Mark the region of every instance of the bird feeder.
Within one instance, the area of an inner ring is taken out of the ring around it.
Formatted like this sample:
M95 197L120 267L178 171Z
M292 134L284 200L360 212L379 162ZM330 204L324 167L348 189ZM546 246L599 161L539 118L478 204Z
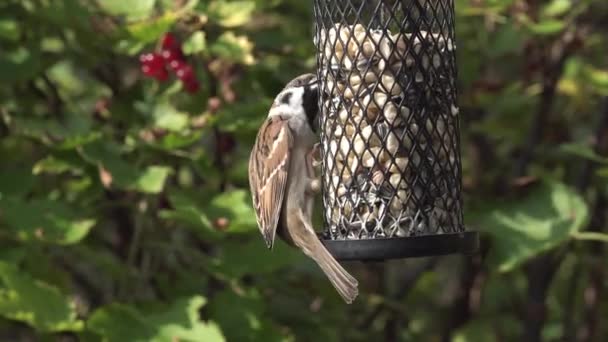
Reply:
M342 260L373 260L474 252L478 245L477 233L465 230L463 221L459 140L459 112L456 96L456 75L453 0L314 0L314 11L316 23L317 72L320 83L320 134L322 161L322 186L325 228L320 239L335 257Z

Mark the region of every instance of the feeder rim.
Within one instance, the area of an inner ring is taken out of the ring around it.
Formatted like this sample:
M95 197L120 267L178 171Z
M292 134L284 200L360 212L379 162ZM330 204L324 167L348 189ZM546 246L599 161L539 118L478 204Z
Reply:
M350 260L371 261L379 261L393 259L436 256L452 254L463 254L468 255L475 254L479 248L479 239L478 232L474 231L462 231L464 232L421 235L422 236L386 238L342 240L334 240L319 238L323 244L336 259L346 261Z

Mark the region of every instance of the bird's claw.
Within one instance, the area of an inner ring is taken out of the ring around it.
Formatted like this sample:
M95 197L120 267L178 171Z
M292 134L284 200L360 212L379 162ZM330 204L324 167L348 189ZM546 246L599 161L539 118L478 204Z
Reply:
M310 153L311 157L311 161L312 165L314 168L318 168L321 164L322 160L321 161L321 156L320 143L315 143L312 148Z

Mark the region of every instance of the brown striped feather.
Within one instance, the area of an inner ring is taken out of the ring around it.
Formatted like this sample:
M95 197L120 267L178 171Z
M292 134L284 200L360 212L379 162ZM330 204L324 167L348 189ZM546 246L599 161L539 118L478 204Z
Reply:
M257 222L268 248L272 248L280 215L283 198L285 193L289 167L291 150L293 143L293 136L288 124L288 117L272 116L267 119L258 132L257 138L251 153L249 163L249 179Z

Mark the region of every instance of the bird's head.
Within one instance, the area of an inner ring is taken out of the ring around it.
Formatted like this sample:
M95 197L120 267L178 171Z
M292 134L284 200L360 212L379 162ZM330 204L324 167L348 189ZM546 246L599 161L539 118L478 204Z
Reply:
M319 89L316 75L310 73L301 75L291 80L276 97L269 115L277 114L290 115L300 115L305 116L312 128L319 111L318 103Z

